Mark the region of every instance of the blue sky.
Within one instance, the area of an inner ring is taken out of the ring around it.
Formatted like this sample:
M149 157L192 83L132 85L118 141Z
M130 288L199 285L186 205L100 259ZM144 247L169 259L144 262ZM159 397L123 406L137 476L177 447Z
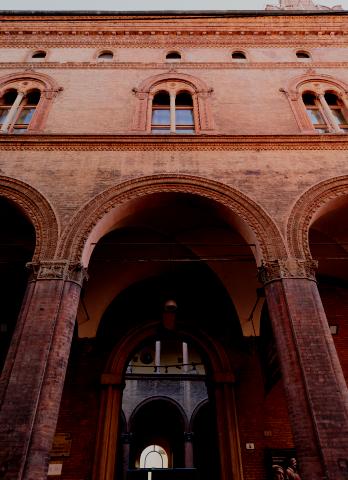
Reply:
M217 10L221 9L226 10L240 9L238 10L255 9L263 9L266 3L276 4L278 0L178 0L173 1L167 0L129 0L126 2L123 0L88 0L0 0L0 9L5 10L113 10L117 11L126 10ZM340 3L344 8L348 10L348 0L318 0L317 3L328 6L332 6Z

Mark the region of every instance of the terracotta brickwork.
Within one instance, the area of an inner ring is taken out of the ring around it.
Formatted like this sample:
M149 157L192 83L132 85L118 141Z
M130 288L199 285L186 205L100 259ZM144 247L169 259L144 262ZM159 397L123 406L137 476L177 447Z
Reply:
M0 13L0 112L10 110L0 129L0 195L34 225L36 246L30 267L31 275L0 382L0 477L9 480L45 480L55 431L70 433L73 441L68 457L50 459L63 463L62 480L124 480L120 460L126 453L119 434L122 429L122 390L127 362L143 342L166 332L191 341L204 352L207 363L207 389L215 414L221 480L269 480L269 451L296 451L302 480L345 480L348 474L348 431L347 266L348 138L340 127L346 120L348 99L348 17L343 11L293 13L274 11L260 13L170 14L69 14L53 15ZM132 286L155 277L178 275L184 263L196 271L190 290L203 278L196 264L204 264L214 276L216 289L225 292L230 303L214 316L208 308L197 309L209 299L197 297L193 306L186 300L187 314L178 309L178 317L158 316L158 308L140 318L125 314L140 302L138 296L110 316L109 310ZM172 98L184 91L191 96L194 134L157 135L150 132L154 96L164 90L171 93L171 123L180 113ZM282 378L266 389L259 346L262 339L262 308L267 301ZM335 94L340 103L326 105L329 133L318 133L301 97L309 88L318 95ZM40 100L24 134L14 136L5 121L15 125L32 89L40 90ZM0 244L4 259L10 264L6 231L12 220L4 215ZM165 58L168 52L178 52L181 58L174 61ZM14 102L8 106L7 93L16 94ZM232 52L243 52L246 58L232 58ZM339 327L333 338L328 325ZM309 58L297 56L298 52L308 52ZM105 51L111 58L98 58Z

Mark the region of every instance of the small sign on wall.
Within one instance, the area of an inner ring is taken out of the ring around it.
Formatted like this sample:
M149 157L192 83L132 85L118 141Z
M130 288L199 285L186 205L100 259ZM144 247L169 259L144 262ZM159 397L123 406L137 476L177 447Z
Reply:
M60 476L62 473L62 468L63 464L61 463L50 463L49 466L48 472L48 476Z
M70 433L59 433L55 435L52 448L50 455L52 457L69 457L70 455L71 445L72 441Z

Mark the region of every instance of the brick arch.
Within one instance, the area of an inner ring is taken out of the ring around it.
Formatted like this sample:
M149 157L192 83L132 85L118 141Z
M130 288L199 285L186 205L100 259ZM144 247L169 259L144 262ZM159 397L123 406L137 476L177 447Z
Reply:
M340 197L348 194L348 175L333 178L323 181L312 187L304 193L300 197L295 204L289 218L287 228L287 239L290 252L291 255L298 258L311 258L311 254L309 244L309 229L314 218L318 215L321 208Z
M58 233L59 229L56 215L52 207L46 198L38 191L29 185L19 180L7 177L0 176L0 196L9 200L19 207L24 214L34 226L36 235L36 244L33 261L54 258L58 239Z
M348 93L348 85L342 81L333 77L329 75L323 75L314 73L312 74L308 73L303 75L295 77L288 83L287 88L287 92L291 95L299 95L302 86L308 83L318 83L330 86L333 86L337 88L343 93Z
M32 88L32 84L39 86L45 91L59 92L62 89L55 80L51 77L45 74L32 71L21 71L23 72L14 73L10 74L0 77L0 92L2 92L4 88L12 87L12 85L19 86L24 92ZM29 82L26 85L25 82Z
M157 193L186 193L206 198L226 207L242 221L257 243L257 259L258 263L278 258L286 258L286 250L280 232L275 224L261 206L236 189L206 178L184 175L155 175L131 180L117 185L106 190L98 195L82 208L74 217L63 234L58 254L62 258L70 258L74 261L82 262L87 266L91 253L86 253L92 233L100 222L117 207L128 201ZM97 241L107 232L103 232L93 240Z
M148 93L155 86L160 83L165 82L179 82L190 85L194 91L199 92L210 92L212 91L203 80L188 74L181 73L175 72L169 72L167 73L155 75L146 79L141 83L136 91L140 93Z

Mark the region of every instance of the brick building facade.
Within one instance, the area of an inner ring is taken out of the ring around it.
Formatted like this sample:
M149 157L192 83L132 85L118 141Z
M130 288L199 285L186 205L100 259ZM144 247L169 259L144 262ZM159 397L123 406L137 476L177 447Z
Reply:
M348 276L347 272L348 136L348 16L341 10L296 11L289 9L254 12L128 13L1 12L0 47L0 231L2 311L0 329L2 375L0 385L0 479L40 480L49 477L65 480L149 479L145 456L149 445L158 445L150 453L161 457L163 470L152 471L153 479L268 480L276 474L274 463L286 471L291 457L297 457L301 480L343 480L348 478Z

